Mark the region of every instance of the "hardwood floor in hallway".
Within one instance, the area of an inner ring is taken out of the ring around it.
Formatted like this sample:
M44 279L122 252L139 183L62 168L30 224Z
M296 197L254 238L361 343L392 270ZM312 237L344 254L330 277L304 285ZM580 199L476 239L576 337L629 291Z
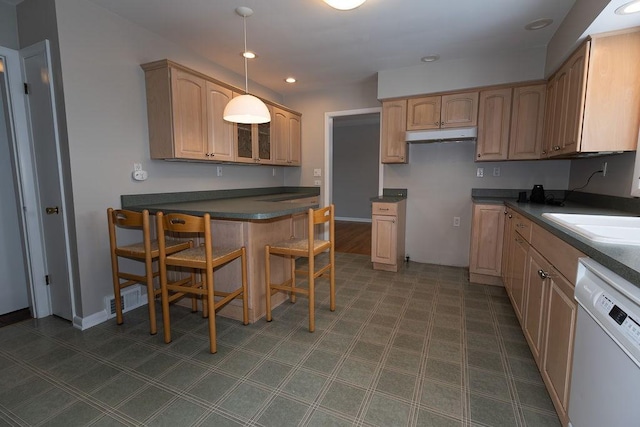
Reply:
M371 255L371 223L354 222L346 221L339 221L335 220L335 229L336 239L335 248L336 252L357 254L366 255Z

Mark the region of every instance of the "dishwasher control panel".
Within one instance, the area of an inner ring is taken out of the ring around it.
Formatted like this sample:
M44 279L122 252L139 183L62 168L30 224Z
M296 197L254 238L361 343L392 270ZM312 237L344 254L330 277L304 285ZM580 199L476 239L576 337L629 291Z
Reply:
M636 348L640 349L640 326L639 319L636 319L631 315L618 303L614 301L612 297L602 292L599 297L598 296L596 307L600 312L605 314L616 323L609 326L615 327L627 337Z

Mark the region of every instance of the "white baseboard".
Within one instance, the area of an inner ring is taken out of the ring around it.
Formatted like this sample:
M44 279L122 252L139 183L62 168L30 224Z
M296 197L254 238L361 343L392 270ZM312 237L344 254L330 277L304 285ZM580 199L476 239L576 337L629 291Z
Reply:
M335 217L335 220L340 221L358 222L365 223L370 223L372 222L371 218L363 218L343 217Z
M108 314L104 309L98 312L88 316L84 317L75 316L73 322L74 327L81 330L85 330L104 322L108 320Z
M102 310L98 312L85 317L74 316L73 326L78 329L85 330L92 327L105 322L114 317L109 314L106 310ZM130 307L127 311L129 311L145 305L147 305L146 298L141 299L141 303L135 305Z

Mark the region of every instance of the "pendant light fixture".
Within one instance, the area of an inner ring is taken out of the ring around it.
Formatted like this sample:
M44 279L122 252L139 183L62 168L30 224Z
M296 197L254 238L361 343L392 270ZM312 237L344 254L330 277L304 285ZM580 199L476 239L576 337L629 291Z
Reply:
M366 0L324 0L325 3L334 8L340 10L351 10L356 8L362 5Z
M246 18L253 14L253 10L247 7L239 7L234 11L243 18L244 38L244 49L243 53L245 73L245 94L233 98L226 106L223 113L224 120L235 123L252 124L266 123L271 121L270 113L266 105L258 98L248 93L248 69L246 51L247 53Z

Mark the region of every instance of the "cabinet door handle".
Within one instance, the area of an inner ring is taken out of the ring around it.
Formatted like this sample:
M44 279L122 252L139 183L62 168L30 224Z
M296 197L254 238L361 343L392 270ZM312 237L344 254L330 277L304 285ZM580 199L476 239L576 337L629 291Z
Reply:
M509 214L508 217L510 220L512 218L512 214Z
M481 156L481 154L477 154L477 157L480 158Z
M539 276L543 279L549 278L550 274L541 269L540 268L537 272Z

